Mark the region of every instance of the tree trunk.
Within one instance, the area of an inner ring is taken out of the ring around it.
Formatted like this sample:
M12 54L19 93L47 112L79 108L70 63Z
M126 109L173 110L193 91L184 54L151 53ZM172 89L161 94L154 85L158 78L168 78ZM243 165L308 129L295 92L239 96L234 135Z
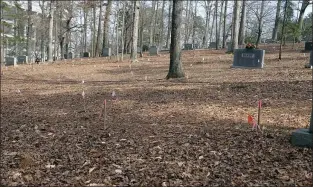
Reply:
M139 15L139 1L137 0L135 1L134 2L134 20L133 25L134 23L133 29L132 46L131 56L131 60L132 62L136 62L137 60L137 48L138 32Z
M123 2L123 10L122 19L122 23L121 38L121 46L122 48L121 61L123 61L124 47L124 33L125 19L125 6L126 8L125 3L127 2Z
M184 74L182 66L181 57L181 46L180 42L181 38L181 28L182 20L183 2L179 0L173 0L172 24L171 39L170 58L170 62L169 71L167 77L166 76L167 79L172 78L177 78L184 77Z
M41 38L41 42L40 47L41 45L40 50L41 48L40 52L41 50L41 62L44 62L45 60L45 37L43 32L42 31ZM42 0L41 11L42 11L41 24L44 25L46 20L45 19L45 0ZM49 37L50 35L50 27L49 29ZM52 27L51 30L52 32Z
M224 16L223 21L223 48L227 47L226 46L226 23L227 19L226 21L227 15L227 8L228 0L225 0Z
M149 47L153 45L154 41L153 43L154 34L153 32L154 30L155 13L156 13L155 11L156 1L153 1L152 4L152 14L153 12L152 16L151 20L152 20L150 24L150 36L149 43Z
M163 46L163 42L164 26L164 16L165 2L167 1L163 0L162 5L161 20L160 24L162 25L160 26L161 30L159 34L159 43L158 45L160 50L162 50Z
M241 17L240 25L239 34L239 45L243 45L245 42L245 33L246 17L246 1L248 0L243 0Z
M32 60L32 54L31 56L32 48L31 50L32 44L32 21L31 17L32 7L32 1L29 0L28 3L28 19L27 36L27 46L26 50L28 58L28 62L26 63L30 63Z
M88 30L87 25L87 24L88 20L87 22L88 16L88 8L86 7L84 7L84 52L87 52L87 28ZM87 1L85 0L85 4Z
M184 30L185 28L184 34L185 38L184 36L184 42L185 44L188 43L188 38L187 40L188 35L189 21L189 15L190 13L189 6L190 8L189 3L191 3L191 2L190 0L186 0L186 7L185 11L186 15L184 25Z
M93 10L93 21L92 36L92 43L91 48L92 46L91 51L91 57L95 57L95 46L96 40L95 42L96 38L96 2L94 2L92 10Z
M108 4L107 5L104 19L103 30L103 37L102 50L103 52L103 49L108 47L109 46L108 43L109 34L108 36L109 25L111 10L112 4L112 0L108 0ZM103 55L102 52L101 54Z
M118 22L119 14L119 2L117 2L116 18L115 22L116 24L116 56L118 62L119 60L119 20Z
M240 11L240 7L241 1L239 0L235 0L235 3L233 15L234 20L233 21L233 26L234 24L233 28L232 37L233 35L232 42L232 47L231 52L232 52L236 49L238 49L238 45L239 29L239 21L240 21L239 17Z
M286 12L288 4L288 0L285 2L284 12L283 23L282 28L282 32L280 42L279 56L279 60L281 60L282 48L283 39L285 34L285 26L286 18L287 10Z
M209 15L209 7L210 1L205 1L206 16L205 21L205 30L204 35L202 39L203 39L202 42L202 48L206 48L205 47L207 44L207 39L208 31L209 19L208 21Z
M53 24L54 10L52 0L50 3L50 8L49 23L49 30L48 45L48 62L52 62L53 61L52 52L52 47L53 43L52 45L53 35Z
M195 5L194 9L193 20L192 35L192 39L193 49L195 45L195 39L196 27L195 23L197 15L197 1L195 1Z
M215 29L215 35L216 49L216 50L220 49L218 47L219 38L218 40L218 0L216 0L215 3L215 18L216 22Z
M55 13L54 20L54 24L55 22L54 27L55 25L54 32L54 41L53 56L55 57L54 59L51 55L51 59L52 57L54 62L57 59L55 59L57 56L57 52L58 44L57 39L58 41L58 34L57 29L58 31L58 25L56 19L56 11L53 12ZM58 10L59 6L59 2L56 1L55 4L56 2L56 9L54 10ZM48 43L48 45L48 53L49 55L49 50L50 48Z
M153 33L153 44L156 45L157 44L156 40L157 42L156 37L157 37L156 34L157 34L156 29L158 26L157 27L158 23L159 20L158 19L158 14L159 4L158 0L156 0L156 13L155 18L153 22L154 22Z
M140 17L140 30L139 35L140 33L139 39L140 53L140 57L143 57L143 37L144 25L144 21L145 15L143 9L142 3L141 2L141 6L140 10L141 8Z
M214 25L216 16L216 12L214 9L213 20L213 21L210 33L210 39L209 40L211 44L212 41L212 37L214 29Z
M258 46L261 40L263 25L264 10L265 0L262 0L261 6L261 10L259 19L258 34L256 44L256 48L258 48Z
M166 49L170 48L169 47L170 34L172 33L170 33L171 29L171 24L172 26L171 21L171 17L172 11L171 13L172 9L172 1L169 1L169 8L168 23L167 35L166 44Z
M98 23L98 27L97 36L95 48L95 56L97 57L99 56L99 52L100 44L99 44L101 32L101 25L102 9L102 2L103 1L99 0L100 6L99 16Z
M275 41L277 40L277 36L279 24L280 16L280 11L282 0L278 0L277 4L276 13L275 24L273 30L272 36L272 40Z
M221 45L220 46L221 40L221 30L222 26L221 23L222 25L223 15L223 11L224 1L221 1L221 4L220 9L221 7L219 19L220 20L220 24L218 26L218 36L217 34L218 38L218 43L217 44L219 49Z
M298 29L301 31L302 31L303 23L303 19L305 11L310 2L309 0L302 0L302 4L299 15L298 22L297 20L298 25ZM301 36L297 36L296 39L297 42L300 42L301 40Z

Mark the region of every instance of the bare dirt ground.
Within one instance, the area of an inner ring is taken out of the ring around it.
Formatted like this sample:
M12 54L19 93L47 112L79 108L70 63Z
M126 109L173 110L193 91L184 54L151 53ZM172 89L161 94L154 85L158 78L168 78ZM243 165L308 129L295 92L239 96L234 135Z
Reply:
M21 65L17 67L2 67L1 88L1 185L12 186L312 186L312 149L293 147L290 143L291 131L308 126L311 109L311 69L305 69L304 65L309 62L309 54L300 52L304 48L302 43L297 50L292 50L290 46L285 47L282 61L278 61L278 45L266 46L265 68L257 70L243 69L231 69L233 54L225 54L225 50L207 50L183 51L182 58L186 79L165 80L169 64L169 52L163 52L158 56L147 55L131 66L128 60L118 63L113 59L97 58L58 62L53 64ZM247 123L247 113L257 117L257 99L263 100L261 124L264 128L263 134L254 130ZM107 121L99 117L104 99L107 99ZM116 91L117 101L112 101L111 94ZM85 94L85 102L82 96L83 90Z

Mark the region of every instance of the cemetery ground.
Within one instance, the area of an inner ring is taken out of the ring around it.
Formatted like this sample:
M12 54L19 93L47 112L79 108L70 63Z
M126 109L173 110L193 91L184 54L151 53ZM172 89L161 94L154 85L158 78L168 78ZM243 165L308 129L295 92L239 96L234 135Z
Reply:
M304 65L309 62L309 53L301 53L302 48L292 50L290 46L284 47L283 60L278 60L278 46L260 46L266 50L264 69L231 69L233 54L225 54L225 50L205 50L183 51L182 60L186 79L165 80L169 64L169 52L162 52L157 56L145 56L130 66L128 59L118 63L113 59L98 58L76 59L48 64L20 65L16 67L2 67L1 88L1 185L18 186L181 186L312 186L312 149L295 147L290 144L291 132L298 128L306 128L309 123L311 108L311 69L305 69ZM254 130L247 122L247 115L250 114L257 118L257 101L262 98L261 124L264 133ZM106 108L107 120L98 117L102 109L104 99L106 99ZM112 91L116 92L117 100L112 101ZM84 90L85 100L81 97Z

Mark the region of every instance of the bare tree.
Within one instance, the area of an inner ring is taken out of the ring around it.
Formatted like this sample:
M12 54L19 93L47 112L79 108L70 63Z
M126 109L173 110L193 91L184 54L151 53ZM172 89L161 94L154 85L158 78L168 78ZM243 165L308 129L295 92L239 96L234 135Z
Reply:
M167 1L163 0L162 2L162 6L161 19L161 23L160 21L161 27L160 25L161 29L161 30L159 34L159 45L158 43L159 49L162 49L163 45L163 41L164 27L164 16L165 2Z
M206 47L207 46L207 42L208 30L210 19L210 13L211 5L212 7L211 1L207 0L205 2L204 0L206 13L205 24L205 30L202 42L202 48Z
M243 45L245 41L245 33L246 17L246 1L248 0L243 0L242 4L241 19L240 23L239 36L239 45Z
M169 70L168 74L166 78L168 79L171 78L177 78L184 77L184 74L182 66L181 57L181 43L180 45L181 33L182 16L183 8L183 2L179 0L173 0L172 21L171 41L170 56L170 63Z
M172 11L171 13L172 9L172 1L169 1L169 8L168 15L169 13L168 18L168 27L167 31L166 46L167 50L169 47L170 34L172 33L170 33L171 29L171 24L172 26L171 22L172 18L171 20Z
M150 26L150 35L149 46L152 46L154 42L153 39L154 35L153 30L154 32L154 24L156 11L155 10L156 2L158 1L153 1L152 6L152 16L151 21L152 19Z
M277 35L279 23L280 17L280 11L282 0L278 0L277 3L276 11L275 24L273 30L272 36L272 40L276 41L277 39Z
M283 40L285 36L285 26L286 20L287 10L288 4L288 0L286 0L284 8L284 14L282 28L282 32L280 40L280 45L279 56L279 60L281 60L282 48Z
M32 41L31 42L32 38L32 25L33 25L31 17L32 15L32 1L28 1L28 18L27 35L27 45L26 52L28 57L28 61L27 63L31 62L31 55L32 57L31 53Z
M193 16L193 20L192 35L192 40L193 48L195 45L195 40L196 26L195 21L196 23L197 11L197 1L195 1L195 4Z
M215 35L216 42L215 40L216 44L216 50L220 49L219 48L218 43L219 43L218 28L218 0L216 0L215 3L215 17L216 23L215 28L216 34L215 32L216 37Z
M238 44L239 28L239 23L240 19L239 21L240 7L241 1L239 0L235 0L235 2L233 14L233 26L232 43L232 47L231 52L232 52L236 49L238 49Z
M54 4L51 0L50 2L50 8L49 23L49 29L48 44L48 62L49 62L53 61L52 52L52 48L53 32L53 24L54 10L53 6Z
M122 47L121 61L123 61L124 47L124 33L125 19L125 15L126 7L125 3L127 2L123 2L123 8L122 19L122 23L121 38L121 49Z
M132 45L131 58L132 62L136 62L137 60L137 48L138 32L139 15L139 1L137 0L135 1L134 2L134 20L133 24L134 22L133 30Z
M107 47L108 47L108 37L109 37L108 33L109 27L109 23L111 11L112 4L112 0L108 0L108 1L105 14L103 28L103 37L102 50Z
M304 14L306 9L310 3L310 0L302 0L302 3L299 15L298 22L297 20L298 24L298 27L301 32L302 30L303 24L303 20ZM296 39L297 42L300 42L301 38L301 36L297 36Z
M265 0L262 0L261 5L261 11L259 16L257 17L258 19L259 24L258 25L258 32L256 44L256 48L257 48L260 42L262 34L263 28L263 24L264 12L264 8Z
M100 8L99 13L98 27L97 36L95 48L95 56L97 57L99 55L100 43L101 28L101 24L102 10L102 2L103 1L99 0L100 6L99 4Z
M228 0L225 0L224 16L223 19L223 47L221 48L225 48L226 46L226 23L227 19L226 21L227 15L227 8Z

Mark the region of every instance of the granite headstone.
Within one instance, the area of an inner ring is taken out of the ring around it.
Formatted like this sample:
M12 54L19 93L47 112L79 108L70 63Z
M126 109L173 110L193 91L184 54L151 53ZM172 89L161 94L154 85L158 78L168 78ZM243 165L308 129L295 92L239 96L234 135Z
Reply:
M15 57L5 57L5 65L8 66L12 66L10 65L16 66L17 65L17 61Z
M84 52L83 55L83 57L90 57L90 53L88 52Z
M305 51L312 51L313 49L313 42L305 42Z
M184 50L193 50L193 44L184 44Z
M158 47L156 46L152 46L149 48L149 52L150 56L157 55L158 55Z
M234 54L234 56L232 68L263 68L264 64L264 60L265 50L255 49L235 49Z
M216 42L211 42L209 46L209 48L216 48Z
M28 62L28 56L17 56L17 64L23 64Z
M111 55L111 48L103 48L102 53L102 57L110 57Z

